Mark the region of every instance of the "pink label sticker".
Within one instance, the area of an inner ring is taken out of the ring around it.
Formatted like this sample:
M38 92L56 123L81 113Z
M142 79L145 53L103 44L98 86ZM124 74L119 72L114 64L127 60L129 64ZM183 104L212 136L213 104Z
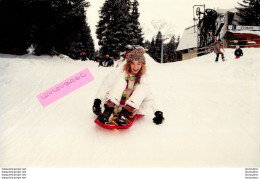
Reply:
M43 92L37 96L38 99L42 105L44 107L52 103L68 94L81 87L94 80L94 79L88 68L87 68L72 76L58 84Z

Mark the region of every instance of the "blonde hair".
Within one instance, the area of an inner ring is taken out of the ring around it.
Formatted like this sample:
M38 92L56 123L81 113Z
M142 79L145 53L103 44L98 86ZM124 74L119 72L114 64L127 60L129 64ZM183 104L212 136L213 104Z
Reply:
M131 70L130 65L132 61L128 61L123 67L123 70L127 72L131 72ZM142 66L140 71L141 71L143 75L146 71L146 65L145 64L141 62L141 66Z

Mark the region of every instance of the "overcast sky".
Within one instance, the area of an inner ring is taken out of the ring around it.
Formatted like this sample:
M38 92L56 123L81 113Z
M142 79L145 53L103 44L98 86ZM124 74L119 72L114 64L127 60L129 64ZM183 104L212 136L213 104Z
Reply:
M139 4L139 10L140 14L139 21L143 28L143 32L145 32L145 39L150 40L157 33L159 28L157 24L167 24L167 27L161 27L166 29L162 32L170 34L182 35L184 28L188 27L193 25L193 5L201 5L205 4L206 10L207 8L214 9L228 9L240 6L236 2L242 2L242 0L138 0ZM102 6L105 0L86 0L90 2L91 6L87 9L87 13L88 23L90 25L92 36L94 40L95 44L95 48L98 48L97 44L97 40L95 32L97 23L99 20L99 16L98 12Z

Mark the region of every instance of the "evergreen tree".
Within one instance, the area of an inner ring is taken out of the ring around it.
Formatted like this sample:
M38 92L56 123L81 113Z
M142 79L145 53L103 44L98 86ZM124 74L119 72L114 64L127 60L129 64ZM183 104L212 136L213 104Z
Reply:
M1 26L0 31L0 53L4 53L21 55L27 53L27 50L30 45L30 28L31 24L29 19L31 15L29 12L29 8L28 3L24 0L1 0L0 3L0 22Z
M30 4L30 11L32 16L31 23L32 21L31 38L32 36L31 42L35 48L34 54L38 55L45 54L52 54L54 49L55 37L55 25L54 27L55 21L55 17L56 15L54 9L52 9L52 5L51 0L47 0L45 1L32 1Z
M159 30L158 32L155 39L153 37L150 48L149 49L148 54L156 61L160 63L161 61L161 52L162 38L162 34ZM165 55L165 50L164 53Z
M145 48L149 50L151 46L151 42L150 42L147 40L146 40L143 45L144 47Z
M155 60L160 63L161 61L161 53L162 39L162 33L159 31L156 36L155 43L155 53L153 55Z
M172 37L169 43L165 45L165 49L164 52L165 50L165 55L164 60L165 58L167 62L171 62L176 61L176 47L175 36L172 36Z
M103 54L115 55L119 51L124 49L125 45L129 44L131 38L129 37L133 35L131 32L131 26L129 25L130 21L129 17L130 13L130 0L106 0L100 12L100 20L98 23L96 33L97 33L97 37L99 40L99 45L101 46L101 50Z
M153 37L151 42L147 53L153 58L154 57L153 54L155 54L155 41Z
M93 38L92 39L90 27L86 24L85 23L85 28L83 30L82 36L83 46L87 54L86 54L89 59L93 59L95 56L95 50Z
M133 37L133 30L131 26L130 11L131 5L131 1L129 0L118 0L115 2L114 12L113 10L114 16L114 22L113 20L111 26L112 28L111 35L109 38L112 43L111 44L112 49L114 52L118 52L123 51L125 47L127 44L131 44L131 37Z
M50 41L54 40L54 44L49 44L52 45L52 50L65 54L73 58L78 58L80 53L84 50L87 54L87 58L92 58L94 54L94 45L93 40L90 34L90 29L86 21L85 8L89 7L89 3L82 0L70 0L66 1L60 0L52 0L52 9L55 15L53 22L49 25L53 28L54 35Z
M109 36L110 30L108 27L110 20L111 22L112 16L112 9L113 1L107 0L106 0L103 6L99 12L100 14L99 19L100 17L100 19L96 27L97 27L96 30L97 37L99 40L98 44L102 47L101 51L103 51L105 53L109 52L108 51L108 45L107 47L108 42L107 37Z
M160 63L161 63L161 52L163 36L161 32L159 31L157 34L155 39L153 38L151 42L151 43L147 41L145 43L145 47L148 47L148 51L147 53L156 61ZM176 61L177 55L176 50L178 43L178 41L176 41L174 34L171 38L170 42L167 44L163 44L163 63L167 62L171 62ZM179 40L179 35L178 38Z
M27 53L28 47L32 45L35 49L34 50L35 55L47 54L51 55L61 53L68 55L75 58L80 52L82 50L86 51L88 57L93 57L94 53L94 45L93 40L90 34L90 29L86 21L85 9L89 6L89 3L82 0L37 0L0 0L0 21L1 25L0 32L0 53L23 54Z
M132 7L131 20L132 27L133 31L133 35L132 44L139 45L143 46L143 40L144 40L142 36L143 36L141 27L140 26L139 19L138 21L140 13L138 12L138 8L139 4L137 0L134 0Z
M139 37L141 35L138 20L139 14L137 8L138 4L136 0L132 7L131 0L106 0L101 8L100 13L100 19L98 23L96 33L99 40L99 45L101 46L101 50L102 54L108 54L112 56L116 56L120 51L124 51L125 46L129 44L140 44L144 40Z
M260 0L243 0L242 3L237 3L242 7L237 8L239 11L238 15L241 17L239 24L242 25L246 25L259 26L260 24Z

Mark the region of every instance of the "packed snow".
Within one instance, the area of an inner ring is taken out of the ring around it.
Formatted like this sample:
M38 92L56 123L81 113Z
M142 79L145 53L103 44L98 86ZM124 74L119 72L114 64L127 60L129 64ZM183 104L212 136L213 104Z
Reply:
M0 54L0 167L74 167L78 168L85 167L239 167L259 167L260 163L259 147L260 107L259 101L260 91L260 49L243 49L244 57L235 60L234 49L224 49L227 61L215 63L215 57L214 53L189 60L172 63L161 64L154 62L152 58L146 55L150 75L153 82L153 86L159 99L159 105L165 116L164 124L156 125L152 122L153 114L149 114L137 121L130 129L117 131L104 129L93 122L96 117L92 112L92 107L96 92L107 74L116 69L116 67L107 68L103 67L98 67L98 63L91 61L74 61L66 57L62 58L56 57L27 55L17 56ZM93 81L44 108L35 96L84 69L88 68L94 77Z

